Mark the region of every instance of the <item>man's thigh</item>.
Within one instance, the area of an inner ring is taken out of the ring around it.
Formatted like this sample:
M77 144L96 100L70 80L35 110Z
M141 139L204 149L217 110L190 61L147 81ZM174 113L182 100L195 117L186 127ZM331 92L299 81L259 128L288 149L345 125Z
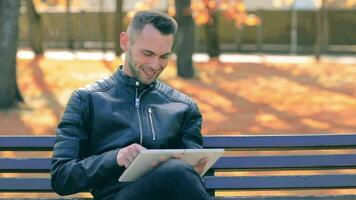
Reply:
M188 165L183 161L176 159L171 159L164 162L158 166L153 170L149 172L139 179L133 182L127 186L121 189L116 198L116 200L125 200L134 199L151 200L164 199L169 200L181 195L180 193L188 191L184 188L189 188L190 190L194 190L198 187L197 192L201 192L202 188L204 189L199 175L195 171L192 167ZM189 191L191 193L193 191Z

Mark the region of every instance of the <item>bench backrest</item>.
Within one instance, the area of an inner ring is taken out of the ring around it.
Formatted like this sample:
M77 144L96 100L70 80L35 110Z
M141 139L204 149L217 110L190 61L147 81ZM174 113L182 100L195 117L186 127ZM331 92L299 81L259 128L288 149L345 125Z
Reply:
M218 190L235 190L239 191L260 190L284 190L337 189L356 188L356 175L344 169L356 169L356 153L352 150L356 148L356 134L326 134L322 135L275 135L253 136L249 135L227 136L204 136L204 148L224 148L228 151L225 157L221 158L204 178L206 188L213 194ZM0 151L51 151L55 140L55 136L0 136ZM50 166L50 158L13 158L0 157L0 173L48 173ZM31 178L27 174L26 178L19 177L15 178L0 178L0 192L52 192L49 178ZM335 170L331 173L324 173L301 175L296 174L280 175L273 172L288 171L317 170L331 170ZM260 176L254 174L261 171L271 171L272 174ZM344 195L337 198L348 199L356 199L354 195ZM334 197L321 196L322 199L333 199ZM246 175L240 175L245 172L253 172ZM292 197L283 197L287 199L292 199ZM308 197L297 197L307 199Z

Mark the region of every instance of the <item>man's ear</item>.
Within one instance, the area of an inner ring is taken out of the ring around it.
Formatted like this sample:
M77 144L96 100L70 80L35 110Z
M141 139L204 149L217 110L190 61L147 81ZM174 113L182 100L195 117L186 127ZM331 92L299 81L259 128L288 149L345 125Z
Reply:
M123 51L126 52L128 48L129 42L128 34L125 32L121 32L120 37L120 46Z

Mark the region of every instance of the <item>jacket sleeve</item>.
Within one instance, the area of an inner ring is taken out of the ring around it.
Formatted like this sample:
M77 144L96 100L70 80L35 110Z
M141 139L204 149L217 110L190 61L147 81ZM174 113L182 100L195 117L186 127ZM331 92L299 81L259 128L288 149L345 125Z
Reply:
M54 191L61 195L73 194L79 192L88 191L103 183L108 179L120 174L123 170L123 167L119 167L116 160L116 156L119 149L108 151L98 155L88 155L88 136L84 126L85 122L84 115L84 107L87 106L85 102L76 90L70 98L65 111L57 128L56 140L54 146L51 167L51 184Z
M195 149L199 148L199 149L203 148L203 141L201 133L202 117L202 116L198 107L195 101L192 100L189 111L187 112L186 117L182 126L180 130L180 132L182 143L182 148L189 149Z

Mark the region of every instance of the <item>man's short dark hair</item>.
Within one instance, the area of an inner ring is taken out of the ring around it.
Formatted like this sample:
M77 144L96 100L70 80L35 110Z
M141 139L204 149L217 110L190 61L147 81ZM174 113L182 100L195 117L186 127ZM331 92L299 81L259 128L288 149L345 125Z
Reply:
M141 11L136 13L128 27L127 32L131 35L135 38L136 34L140 33L145 25L150 24L154 26L162 35L166 35L173 34L173 38L175 36L178 28L177 22L170 16L167 14L163 12L157 11Z

